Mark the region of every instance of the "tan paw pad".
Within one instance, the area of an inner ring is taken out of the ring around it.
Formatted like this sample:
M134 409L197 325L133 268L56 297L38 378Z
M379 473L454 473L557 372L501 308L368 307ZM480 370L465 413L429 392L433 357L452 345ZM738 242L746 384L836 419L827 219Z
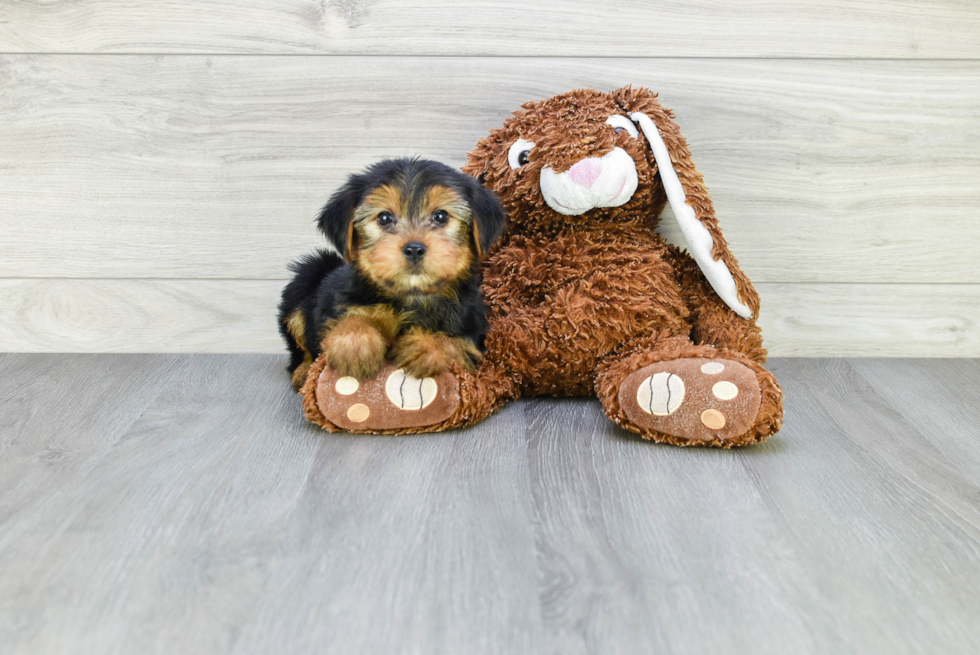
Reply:
M369 407L360 403L356 403L349 408L347 412L347 417L352 421L356 423L361 423L365 421L369 418L371 413Z
M706 409L700 416L701 423L711 430L720 430L726 425L726 418L720 411L713 409Z

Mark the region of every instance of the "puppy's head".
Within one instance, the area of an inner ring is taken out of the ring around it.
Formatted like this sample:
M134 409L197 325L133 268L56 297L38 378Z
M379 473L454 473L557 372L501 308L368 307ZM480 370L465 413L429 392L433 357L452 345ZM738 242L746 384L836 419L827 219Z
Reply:
M457 283L469 277L504 228L505 214L495 196L472 178L437 162L414 159L396 159L379 162L360 174L352 175L344 186L333 195L318 219L319 228L340 254L383 292L394 297L452 293Z

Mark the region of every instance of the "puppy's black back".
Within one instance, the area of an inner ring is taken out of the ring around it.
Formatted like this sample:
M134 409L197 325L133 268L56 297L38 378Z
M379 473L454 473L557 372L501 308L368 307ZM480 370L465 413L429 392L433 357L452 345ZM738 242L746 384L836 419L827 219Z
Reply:
M318 294L318 290L329 275L345 266L344 260L338 255L323 249L319 249L300 260L291 264L289 268L295 275L292 281L284 288L279 308L278 320L280 332L287 344L291 355L289 370L293 370L304 360L305 352L310 352L307 346L309 339L307 335L300 344L290 327L289 318L299 310L303 320L302 324L293 323L293 326L302 328L302 334L306 334L312 326L306 317L314 317Z

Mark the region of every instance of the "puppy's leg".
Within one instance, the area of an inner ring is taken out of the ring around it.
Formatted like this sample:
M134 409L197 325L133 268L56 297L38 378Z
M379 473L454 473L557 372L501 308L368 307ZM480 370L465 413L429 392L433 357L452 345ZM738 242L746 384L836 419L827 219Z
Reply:
M499 325L510 322L508 316L492 325L486 337L487 348L484 362L473 372L462 366L453 366L449 372L434 377L409 380L403 375L398 375L397 386L391 383L395 375L395 365L387 364L376 378L354 384L349 380L341 384L337 373L327 370L325 359L321 357L315 360L302 391L304 409L308 419L329 431L345 430L353 432L390 434L432 432L471 425L482 420L510 401L520 397L520 379L498 359L498 354L509 347L510 341L498 332ZM515 329L510 328L505 332L514 333Z
M402 319L389 305L377 305L353 307L349 309L339 318L327 324L320 343L320 348L331 368L344 376L350 376L362 380L374 377L380 370L385 360L386 353L398 332Z
M343 259L336 254L320 249L291 264L290 269L296 274L283 290L278 310L279 330L290 352L290 359L288 370L292 376L293 387L298 391L302 385L313 361L313 347L317 344L308 338L309 331L313 324L311 316L312 302L315 298L317 289L330 274L345 264Z
M435 376L450 369L455 361L472 371L482 360L482 354L476 345L471 340L461 337L453 337L441 332L431 332L414 326L395 343L392 353L394 362L397 367L402 368L410 375L419 379Z
M292 385L295 391L299 391L305 381L313 359L305 343L306 319L301 309L296 309L284 321L284 334L287 338L291 358L289 369L292 374Z

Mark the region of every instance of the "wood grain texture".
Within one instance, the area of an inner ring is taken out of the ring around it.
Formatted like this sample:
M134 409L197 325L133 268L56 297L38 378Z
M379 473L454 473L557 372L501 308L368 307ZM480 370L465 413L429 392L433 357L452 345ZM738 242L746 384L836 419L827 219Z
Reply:
M285 352L275 323L276 307L283 282L252 280L0 280L0 352L223 352L262 353ZM763 284L757 286L762 298L760 322L769 351L776 357L841 356L941 357L980 357L980 285L877 285Z
M980 453L976 447L978 427L980 423L980 403L956 403L949 400L957 397L961 389L977 388L977 362L972 360L949 359L939 360L911 360L900 367L889 366L887 360L875 359L849 360L849 365L863 378L865 383L918 431L924 440L920 451L933 460L938 454L945 458L965 476L973 479L980 468ZM975 483L965 485L947 484L948 491L963 499L980 498L980 492ZM959 426L974 426L973 430L959 430Z
M278 352L281 346L276 319L276 308L283 283L270 281L168 280L63 280L0 280L0 352Z
M0 633L5 653L208 653L421 652L533 653L537 602L532 526L526 511L526 458L511 436L524 425L519 405L477 431L449 433L426 439L331 437L304 421L297 397L289 387L282 357L100 357L24 357L0 355L0 395L5 419L20 425L13 443L2 450L0 560L19 564L0 569ZM104 402L103 394L140 397L138 419L116 410L117 398L88 421L106 434L95 448L69 447L75 406ZM143 368L146 387L129 376Z
M325 433L303 422L298 399L289 389L284 356L210 355L42 355L0 354L0 613L0 641L9 655L139 653L538 653L968 653L980 650L980 506L975 473L980 454L974 428L980 417L980 360L778 360L771 363L788 396L784 430L764 445L736 451L682 449L647 443L606 421L596 400L521 400L471 430L397 438Z
M727 3L721 0L681 3L624 0L613 5L579 0L565 1L473 0L449 3L432 0L204 0L79 0L53 3L42 0L21 0L0 5L0 52L142 53L385 54L431 55L590 56L957 58L980 57L976 35L980 29L980 11L975 3L940 0L921 2L890 2L826 0Z
M759 320L767 345L774 356L787 357L842 356L923 357L979 357L980 350L980 285L963 285L763 284L758 286L763 302Z
M0 113L7 127L0 132L0 233L0 277L244 278L284 279L288 262L322 242L311 225L318 208L346 175L385 155L423 155L459 165L475 142L525 101L582 86L612 89L630 82L661 90L663 103L673 108L709 185L725 232L746 272L757 282L980 283L975 247L980 240L976 209L980 204L980 70L973 62L887 62L474 58L287 57L0 56Z

